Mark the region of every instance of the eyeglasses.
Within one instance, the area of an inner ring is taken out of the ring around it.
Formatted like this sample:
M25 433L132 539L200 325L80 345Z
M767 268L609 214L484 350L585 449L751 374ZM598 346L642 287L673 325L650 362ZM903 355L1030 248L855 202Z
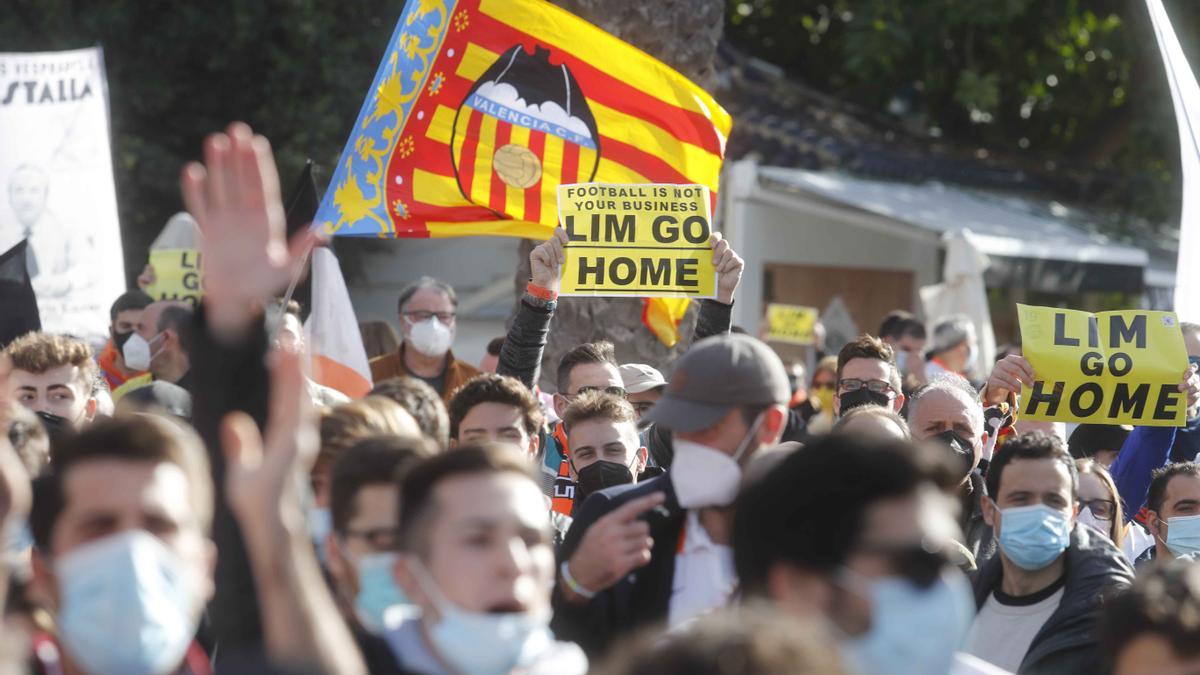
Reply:
M386 527L382 528L374 528L366 530L347 530L342 537L346 539L354 538L364 540L372 548L379 551L390 550L395 547L398 530L394 527Z
M894 391L888 382L881 380L865 380L853 378L841 379L838 386L841 393L849 393L865 388L874 393L894 395Z
M591 392L602 391L607 394L621 398L627 398L627 392L623 387L611 386L607 387L583 386L578 389L577 394L567 397L571 398Z
M883 556L889 559L890 565L895 575L902 577L923 588L932 584L941 574L943 569L951 564L949 553L944 546L935 545L932 541L907 544L863 544L858 547L859 552Z
M402 315L412 323L419 323L427 321L431 318L436 317L438 321L443 324L448 325L455 321L456 314L453 312L433 312L427 311L415 310L402 312Z
M1116 505L1114 500L1097 499L1093 500L1088 500L1078 499L1078 503L1081 509L1085 507L1091 511L1092 515L1096 518L1104 520L1111 520L1115 517Z

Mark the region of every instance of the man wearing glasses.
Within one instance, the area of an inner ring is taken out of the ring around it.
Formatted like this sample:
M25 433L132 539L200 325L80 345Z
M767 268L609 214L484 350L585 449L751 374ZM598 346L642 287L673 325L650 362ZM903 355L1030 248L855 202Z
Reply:
M422 277L401 291L398 301L399 319L403 340L396 352L371 359L370 364L373 381L380 382L390 378L411 375L429 384L447 404L454 390L479 373L474 366L455 358L450 348L455 338L457 298L454 290L450 285L430 277Z
M945 457L925 447L915 447L901 441L836 434L817 439L800 450L791 451L770 470L760 472L742 488L733 525L733 561L744 599L761 599L815 626L827 626L847 665L861 673L948 673L974 615L969 581L950 561L956 527L945 491Z
M1134 574L1122 553L1106 536L1089 527L1077 525L1078 474L1074 462L1058 438L1036 431L1012 437L992 462L987 477L987 496L983 498L984 517L996 533L1000 553L984 564L975 579L975 596L979 611L966 642L966 651L1009 672L1082 673L1099 672L1096 636L1098 602L1106 593L1129 586Z
M432 455L432 450L422 439L393 436L381 436L362 441L352 446L339 456L332 469L331 498L332 531L326 543L328 567L336 595L349 623L362 640L361 631L378 634L401 617L392 615L408 605L391 578L396 556L395 552L399 489L394 476L401 467Z
M857 406L872 404L890 408L897 412L903 408L905 397L902 393L900 375L895 363L892 349L877 338L865 334L846 344L839 353L838 358L836 394L833 402L834 414L840 416Z

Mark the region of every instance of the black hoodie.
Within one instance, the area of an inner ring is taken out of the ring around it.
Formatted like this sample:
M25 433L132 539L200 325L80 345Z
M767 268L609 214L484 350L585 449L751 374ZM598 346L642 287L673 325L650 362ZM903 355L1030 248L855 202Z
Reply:
M1036 634L1017 671L1022 675L1046 673L1055 675L1088 674L1099 672L1096 631L1099 605L1106 593L1128 587L1133 582L1133 572L1121 551L1104 535L1078 523L1073 529L1066 554L1064 594L1058 607ZM999 589L1003 573L1000 555L995 555L982 566L974 581L977 607L981 608L993 591Z

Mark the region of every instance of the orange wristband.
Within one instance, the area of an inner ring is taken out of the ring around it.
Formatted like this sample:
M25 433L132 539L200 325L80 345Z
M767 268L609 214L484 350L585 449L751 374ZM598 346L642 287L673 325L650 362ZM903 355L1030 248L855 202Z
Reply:
M531 295L546 301L552 301L556 300L558 296L558 292L536 285L531 281L527 283L526 292Z

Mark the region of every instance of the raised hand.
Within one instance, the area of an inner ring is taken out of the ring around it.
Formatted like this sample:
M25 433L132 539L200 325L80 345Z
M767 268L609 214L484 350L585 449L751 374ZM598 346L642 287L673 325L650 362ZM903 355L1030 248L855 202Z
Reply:
M284 289L303 263L308 251L321 239L315 231L307 229L286 242L286 221L277 171L270 146L265 137L255 135L245 123L232 123L226 132L209 135L204 144L204 164L190 163L184 169L180 180L185 205L200 226L202 262L206 286L205 303L209 313L210 327L218 337L234 338L259 316L261 303Z
M593 592L600 592L615 584L632 571L650 562L653 541L649 534L649 525L639 517L662 504L665 498L663 493L655 493L629 502L600 518L588 528L578 548L571 557L568 566L571 576L583 587ZM578 603L587 600L572 593L567 584L562 585L567 597Z
M557 293L560 287L560 280L562 267L565 263L565 252L564 247L568 241L565 231L560 227L556 227L550 238L533 249L530 254L531 277L534 284Z
M727 240L724 239L721 233L713 232L710 242L713 249L713 263L718 275L717 301L726 304L732 304L736 290L740 282L745 264L743 259L732 249Z
M1009 355L995 364L987 382L984 392L986 405L995 405L1007 400L1010 392L1020 393L1022 385L1032 386L1036 378L1036 374L1030 364L1023 356L1015 355Z

